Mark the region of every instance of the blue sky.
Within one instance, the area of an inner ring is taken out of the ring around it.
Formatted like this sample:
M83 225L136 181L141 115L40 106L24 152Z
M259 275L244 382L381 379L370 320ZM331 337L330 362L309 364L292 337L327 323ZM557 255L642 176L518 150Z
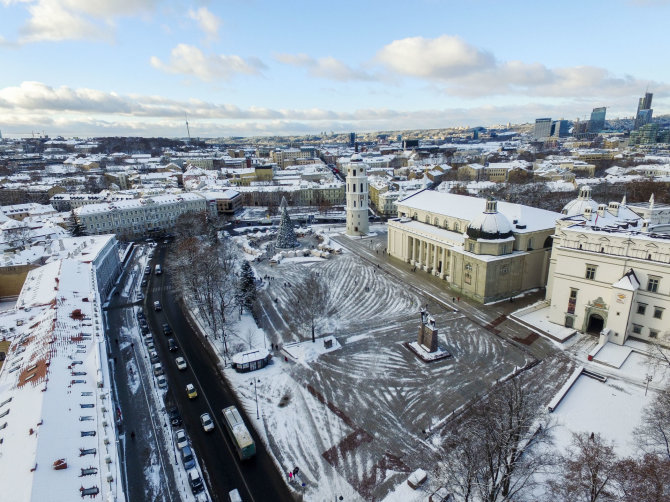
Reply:
M667 24L670 17L670 0L633 0L541 2L519 1L444 1L272 2L258 1L190 2L150 0L0 0L0 132L15 136L36 130L55 135L111 135L184 136L184 114L188 113L193 135L212 136L317 133L324 131L361 131L484 125L531 121L540 116L586 118L594 106L608 106L608 117L632 116L646 87L653 93L655 114L670 112L670 67L667 54Z

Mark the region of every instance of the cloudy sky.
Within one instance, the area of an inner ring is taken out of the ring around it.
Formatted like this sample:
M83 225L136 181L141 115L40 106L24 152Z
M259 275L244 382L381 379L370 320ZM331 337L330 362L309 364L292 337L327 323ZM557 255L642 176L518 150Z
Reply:
M670 71L667 36L670 0L565 0L561 2L497 0L340 1L336 2L302 1L221 0L213 3L151 0L0 0L0 131L7 137L45 130L49 135L112 135L185 136L184 117L187 113L193 136L292 134L485 125L532 121L539 116L585 118L594 106L608 106L608 117L632 116L645 89L653 93L655 114L670 113Z

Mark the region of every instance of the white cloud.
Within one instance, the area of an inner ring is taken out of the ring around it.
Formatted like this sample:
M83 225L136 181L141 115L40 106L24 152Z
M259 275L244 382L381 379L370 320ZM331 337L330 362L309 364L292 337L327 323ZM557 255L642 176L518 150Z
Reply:
M443 35L437 38L429 39L422 37L414 37L396 40L385 46L378 52L376 58L390 70L400 74L432 79L448 79L494 66L495 61L492 55L467 43L457 36Z
M575 117L582 115L591 108L579 100L564 100L559 103L547 104L536 101L521 105L491 106L398 110L387 108L368 108L346 111L317 108L293 109L276 109L253 106L245 109L232 104L210 102L196 99L178 100L157 96L127 95L85 88L53 87L40 82L24 82L20 85L0 88L0 120L4 134L9 135L36 128L47 131L51 135L77 135L81 136L104 135L184 136L183 113L188 113L189 123L196 136L292 134L314 133L320 131L373 131L447 127L459 125L469 126L527 122L538 116ZM608 116L631 115L635 104L628 95L609 101ZM664 113L662 98L657 104L657 113Z
M150 62L153 67L167 73L192 75L205 81L211 81L217 79L227 80L237 74L257 75L266 66L256 58L250 58L244 59L238 55L204 54L201 50L194 46L186 44L179 44L171 51L169 63L165 63L155 56L151 57Z
M316 59L304 54L276 54L275 59L282 63L292 66L306 68L311 76L339 81L352 81L356 80L369 81L377 79L374 76L362 70L353 68L347 65L343 62L333 57L325 57Z
M188 13L189 17L197 22L208 40L214 40L218 37L218 33L221 23L221 19L214 14L205 7L201 7L196 10L190 9Z
M445 93L458 96L477 97L507 95L518 95L539 97L594 98L609 98L634 95L649 85L659 93L670 93L670 86L662 82L652 82L635 78L629 75L618 77L603 68L592 66L578 66L552 69L540 63L528 63L521 61L497 61L492 54L469 44L458 37L445 35L432 39L413 37L394 41L383 47L375 57L388 71L441 84Z
M28 12L29 18L20 29L21 36L18 42L25 43L44 41L55 41L81 39L103 39L112 37L112 26L115 19L120 16L126 16L149 10L154 7L158 0L1 0L4 5L23 4Z

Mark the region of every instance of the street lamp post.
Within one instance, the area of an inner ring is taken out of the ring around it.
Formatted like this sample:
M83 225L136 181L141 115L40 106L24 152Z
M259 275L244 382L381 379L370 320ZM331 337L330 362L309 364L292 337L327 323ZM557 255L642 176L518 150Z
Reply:
M646 385L645 388L645 397L647 394L648 386L651 381L652 381L653 377L652 375L647 374L645 378Z
M255 392L256 409L257 415L257 421L260 417L259 416L259 409L257 391L257 389L256 380L254 376L253 382L252 382L254 386Z

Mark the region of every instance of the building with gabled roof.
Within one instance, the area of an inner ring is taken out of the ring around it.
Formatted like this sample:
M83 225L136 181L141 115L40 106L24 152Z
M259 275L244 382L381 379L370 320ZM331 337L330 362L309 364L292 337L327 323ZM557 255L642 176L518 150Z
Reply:
M14 309L0 313L1 336L11 344L0 372L0 470L5 480L3 491L11 494L11 501L62 501L83 499L124 501L114 416L115 407L111 395L111 383L96 268L93 263L66 258L45 265L29 273Z
M452 290L481 302L488 302L509 298L528 290L546 286L552 235L559 213L526 206L428 190L422 190L396 202L398 217L388 222L388 251L390 255L409 263L415 267L444 279Z

